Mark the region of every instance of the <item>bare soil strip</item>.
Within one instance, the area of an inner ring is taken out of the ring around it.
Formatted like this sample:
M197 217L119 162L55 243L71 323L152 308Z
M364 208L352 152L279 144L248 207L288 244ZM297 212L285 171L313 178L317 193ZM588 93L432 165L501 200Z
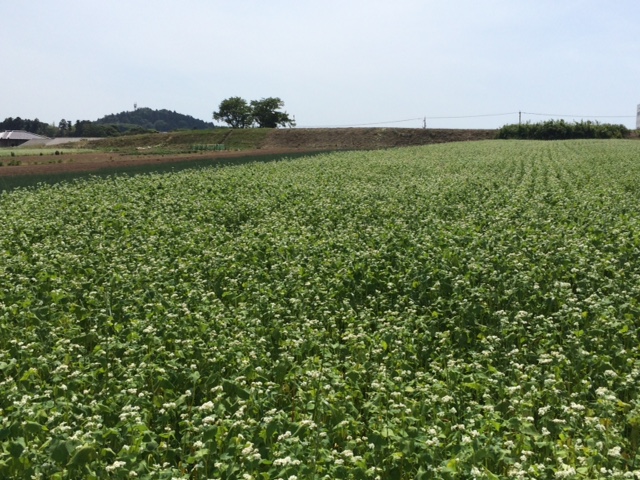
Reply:
M312 154L313 150L289 149L284 148L280 149L268 149L248 150L232 152L227 151L169 155L123 155L111 153L81 153L77 154L67 153L60 156L21 156L17 158L21 163L17 165L0 167L0 177L23 176L74 173L87 173L111 170L116 171L132 167L179 163L197 160L209 160L237 158L266 155L282 155L308 152Z

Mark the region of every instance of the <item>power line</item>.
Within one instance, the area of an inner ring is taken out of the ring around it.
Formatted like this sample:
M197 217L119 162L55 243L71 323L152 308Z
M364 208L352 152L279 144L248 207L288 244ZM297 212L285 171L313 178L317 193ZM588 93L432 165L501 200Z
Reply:
M360 127L408 122L422 120L430 120L453 119L479 118L482 117L493 117L515 115L529 115L553 117L607 118L636 118L636 115L581 115L561 114L541 113L521 111L517 112L495 113L489 114L463 115L457 116L426 116L400 120L387 121L357 124L329 125L301 126L296 128L337 128Z
M508 113L488 114L457 116L434 116L418 117L409 119L401 120L388 121L368 123L359 124L339 125L304 126L299 128L339 128L354 127L378 125L407 122L411 121L441 119L458 119L467 118L488 117L497 116L514 115L519 112L510 112Z
M423 118L430 119L454 119L467 118L488 117L514 115L518 114L518 112L507 112L509 113L486 114L473 115L457 116L428 116Z
M300 128L340 128L353 127L366 126L379 125L393 123L400 123L412 121L422 120L424 117L417 117L419 118L414 118L402 120L387 121L381 122L367 123L361 124L339 125L327 125L299 127Z
M557 117L570 117L593 118L636 118L636 115L581 115L559 114L540 113L526 112L522 111L522 114L542 116Z

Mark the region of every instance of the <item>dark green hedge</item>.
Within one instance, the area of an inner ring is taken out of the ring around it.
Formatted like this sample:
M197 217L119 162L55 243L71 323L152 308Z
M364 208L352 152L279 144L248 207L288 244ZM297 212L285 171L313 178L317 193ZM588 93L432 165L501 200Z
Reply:
M603 139L618 138L625 138L629 136L630 130L623 125L607 124L602 124L598 122L586 121L574 122L570 123L563 120L550 120L537 123L512 124L503 126L498 133L497 138L502 139L522 139L545 140L580 139L599 138Z

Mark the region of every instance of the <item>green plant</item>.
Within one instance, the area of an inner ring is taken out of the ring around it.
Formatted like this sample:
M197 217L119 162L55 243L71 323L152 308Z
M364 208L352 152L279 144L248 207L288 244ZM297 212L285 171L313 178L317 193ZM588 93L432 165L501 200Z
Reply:
M623 125L603 124L596 122L584 121L569 123L562 120L549 120L533 124L528 122L524 124L512 124L503 126L498 132L497 138L502 139L558 140L569 139L577 139L600 138L604 139L617 138L627 138L631 133L628 128Z

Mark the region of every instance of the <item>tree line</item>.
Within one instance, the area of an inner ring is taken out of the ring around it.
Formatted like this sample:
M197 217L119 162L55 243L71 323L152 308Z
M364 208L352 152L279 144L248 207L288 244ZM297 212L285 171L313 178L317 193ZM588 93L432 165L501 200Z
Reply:
M588 121L572 122L566 122L562 120L551 120L535 123L513 124L505 125L498 131L497 138L502 139L558 140L569 139L582 139L599 138L603 139L618 138L624 138L629 136L630 131L626 126L619 124L611 124Z
M213 119L219 121L223 121L232 128L250 128L256 126L259 128L264 128L291 127L295 126L295 118L291 118L288 113L280 110L284 106L284 102L278 97L270 97L248 102L240 97L236 96L225 99L221 102L217 111L213 112Z
M166 132L176 130L208 129L216 127L213 123L200 120L193 117L164 109L160 110L153 110L149 108L140 108L133 111L108 115L95 121L83 120L74 121L63 118L57 123L48 124L37 119L33 120L9 117L0 123L0 131L9 130L22 130L32 133L49 137L110 137L143 133Z
M49 124L41 121L37 118L33 120L19 117L7 117L5 120L0 122L0 131L15 130L21 130L35 134L53 138L62 137L111 137L125 134L144 133L152 131L136 125L123 126L112 124L101 124L87 120L77 120L74 122L70 120L62 119L57 124L53 123Z
M29 119L23 119L19 117L7 117L4 121L0 122L0 131L11 130L22 130L39 135L53 137L57 130L54 124L49 124L42 122L37 118L33 120Z
M213 123L200 120L193 117L164 109L160 110L153 110L149 108L136 108L132 111L107 115L95 121L62 119L56 124L43 122L38 119L24 119L20 117L8 117L0 123L0 131L11 130L21 130L48 137L112 137L124 135L170 131L184 129L207 129L217 127ZM285 104L279 97L270 97L248 102L240 97L230 97L221 102L217 111L213 113L213 120L221 121L233 128L246 128L255 127L264 128L295 127L295 118L290 117L288 113L281 110Z

